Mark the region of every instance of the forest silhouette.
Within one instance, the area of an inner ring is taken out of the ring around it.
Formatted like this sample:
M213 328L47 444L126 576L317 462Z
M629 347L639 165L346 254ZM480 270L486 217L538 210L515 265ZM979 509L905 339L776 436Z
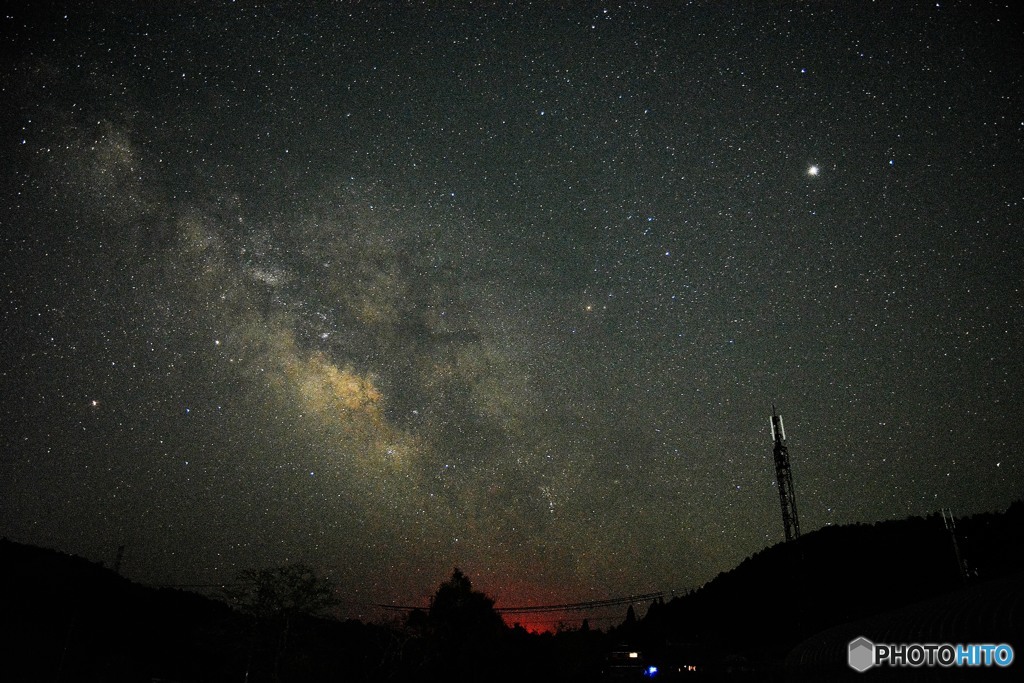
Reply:
M584 626L539 634L503 622L492 598L474 588L470 578L457 568L437 589L429 605L386 624L336 619L329 612L345 592L306 565L245 571L215 599L177 589L144 587L88 560L3 539L0 543L3 601L4 680L47 681L421 681L761 680L843 680L858 675L846 666L845 646L853 636L882 634L908 642L1005 642L1024 653L1024 577L1019 548L1024 547L1024 502L1016 502L1005 513L986 513L959 520L954 535L939 516L826 528L765 549L696 590L647 605L627 606L622 623L604 631ZM964 673L928 670L926 679Z

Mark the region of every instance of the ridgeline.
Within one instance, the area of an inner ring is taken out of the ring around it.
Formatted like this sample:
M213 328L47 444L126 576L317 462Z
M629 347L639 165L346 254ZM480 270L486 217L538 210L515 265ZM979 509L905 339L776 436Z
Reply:
M825 528L761 551L690 594L651 604L642 618L633 617L606 632L583 628L539 635L504 626L489 597L473 589L469 579L457 570L439 589L429 612L414 612L404 623L376 624L338 620L287 607L287 599L254 610L180 590L140 586L89 560L5 540L0 543L3 639L8 653L0 672L7 681L333 681L338 680L585 681L649 677L661 680L860 680L846 664L846 643L860 635L886 642L1005 642L1024 659L1024 502L1016 502L1004 513L985 513L957 521L956 544L940 516ZM963 678L964 670L894 670L870 672L876 680L891 674L901 680ZM639 652L634 662L615 654Z

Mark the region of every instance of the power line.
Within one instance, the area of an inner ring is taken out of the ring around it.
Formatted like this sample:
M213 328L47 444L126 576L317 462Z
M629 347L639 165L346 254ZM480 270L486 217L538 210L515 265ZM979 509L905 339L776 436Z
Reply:
M510 614L554 612L571 611L582 611L604 607L619 606L639 602L644 602L664 597L667 592L658 592L606 599L572 603L506 607L495 607L497 613ZM418 606L375 604L374 607L396 611L428 610L430 608Z
M617 606L639 602L644 602L664 597L665 592L657 592L610 599L589 601L585 602L548 605L495 608L498 613L521 613L567 611L581 611L601 607Z
M585 611L651 601L663 598L667 595L675 596L677 591L659 591L648 593L571 603L501 607L495 607L493 611L503 614L519 614ZM252 585L250 581L240 582L180 584L150 584L155 588L188 589L224 589ZM402 612L409 612L417 610L428 611L430 606L406 605L399 605L367 602L353 599L341 599L342 603Z
M174 589L214 588L239 587L241 586L252 585L253 582L223 582L219 583L195 584L146 584L151 587L161 589L165 588Z

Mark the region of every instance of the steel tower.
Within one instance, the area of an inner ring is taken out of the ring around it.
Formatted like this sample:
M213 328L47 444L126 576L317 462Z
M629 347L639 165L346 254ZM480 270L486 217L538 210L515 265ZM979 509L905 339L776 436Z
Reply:
M800 537L800 530L793 483L788 451L785 441L785 435L782 418L777 412L774 404L770 423L774 447L774 457L786 542Z

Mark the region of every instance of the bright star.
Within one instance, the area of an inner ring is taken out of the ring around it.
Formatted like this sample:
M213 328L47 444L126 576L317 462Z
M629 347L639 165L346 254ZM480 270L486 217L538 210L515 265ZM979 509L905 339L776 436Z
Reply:
M811 165L807 171L807 175L812 176L818 176L820 171L819 167L816 165Z

